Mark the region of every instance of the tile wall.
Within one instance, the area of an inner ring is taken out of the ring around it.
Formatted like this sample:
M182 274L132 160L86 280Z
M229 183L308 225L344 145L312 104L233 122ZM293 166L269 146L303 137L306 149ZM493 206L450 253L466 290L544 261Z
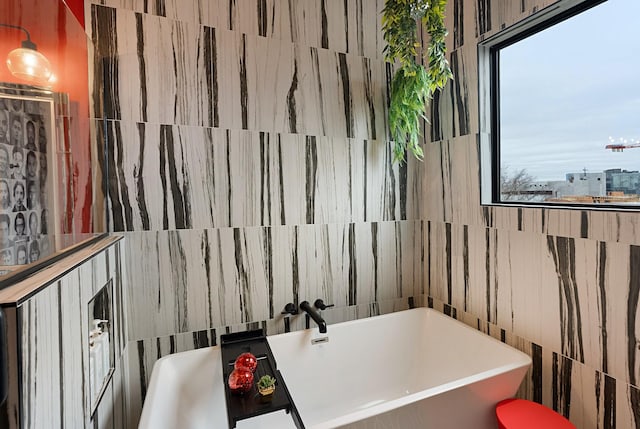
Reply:
M107 207L104 225L110 231L124 232L129 275L126 296L130 364L132 404L141 404L154 361L166 353L212 344L215 333L230 327L264 323L270 333L285 330L281 311L287 303L320 298L341 308L397 300L411 296L422 281L421 163L394 164L386 133L386 107L391 68L383 62L379 16L383 1L262 0L258 1L180 1L93 1L88 25L95 47L93 97L97 135L106 184L103 188ZM131 412L130 426L136 424L140 410Z
M451 29L447 42L454 79L431 105L432 124L425 154L427 166L422 177L425 195L422 212L426 221L425 254L429 255L425 288L428 295L470 318L472 326L478 320L500 330L507 336L516 336L531 344L534 358L535 388L523 395L558 410L580 428L640 428L640 340L639 273L640 216L636 213L528 208L489 207L480 205L479 162L478 76L477 43L555 2L546 0L481 0L475 1L449 0L446 26Z
M542 402L565 414L580 428L640 427L638 295L638 215L624 213L483 207L479 203L477 42L554 2L538 0L450 0L447 7L449 59L456 79L432 101L424 163L393 164L386 134L386 103L391 70L383 61L379 14L383 0L249 0L190 1L93 0L88 27L95 46L93 99L100 150L106 209L105 229L125 232L125 252L129 272L125 291L129 425L135 427L154 361L169 353L214 344L221 331L263 326L271 333L284 331L285 323L279 312L287 302L320 297L337 305L335 321L404 308L411 296L527 351L535 362L520 395ZM294 319L288 329L300 327Z

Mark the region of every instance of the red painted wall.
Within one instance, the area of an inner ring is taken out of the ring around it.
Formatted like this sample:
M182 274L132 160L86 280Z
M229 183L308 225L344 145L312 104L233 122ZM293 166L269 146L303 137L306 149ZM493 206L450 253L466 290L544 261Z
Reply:
M85 23L84 16L84 0L62 0L72 12L80 24L84 27Z

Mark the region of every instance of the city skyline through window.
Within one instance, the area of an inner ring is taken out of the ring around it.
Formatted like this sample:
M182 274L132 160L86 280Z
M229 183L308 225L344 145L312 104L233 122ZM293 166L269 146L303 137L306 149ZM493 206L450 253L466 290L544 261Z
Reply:
M499 55L500 160L501 176L508 178L525 170L528 180L537 183L537 188L543 188L543 182L568 182L568 186L575 192L608 192L614 188L612 174L626 171L640 171L640 146L640 128L640 30L637 26L637 18L640 14L640 0L609 0L500 50ZM596 187L589 191L573 186L573 179L608 183L605 187ZM635 180L640 194L640 176L623 178L630 187L624 193L629 194ZM611 144L628 146L621 151L605 148ZM605 170L616 170L608 175ZM531 199L530 195L522 200Z

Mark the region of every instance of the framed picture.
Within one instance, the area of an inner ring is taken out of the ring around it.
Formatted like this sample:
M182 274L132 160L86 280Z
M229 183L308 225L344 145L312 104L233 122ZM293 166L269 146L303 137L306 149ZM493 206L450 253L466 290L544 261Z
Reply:
M45 94L29 95L0 88L0 265L23 265L36 261L44 256L43 251L52 247L49 241L54 233L51 212L55 212L54 187L52 183L54 162L55 134L54 98Z

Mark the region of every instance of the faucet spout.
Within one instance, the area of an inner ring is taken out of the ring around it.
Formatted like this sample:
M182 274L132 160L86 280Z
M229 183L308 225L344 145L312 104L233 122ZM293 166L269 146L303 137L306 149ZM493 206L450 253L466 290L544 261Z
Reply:
M312 318L318 325L320 333L327 333L327 326L325 321L315 308L314 309L308 301L304 301L300 303L299 308L305 312L306 312L308 316Z

